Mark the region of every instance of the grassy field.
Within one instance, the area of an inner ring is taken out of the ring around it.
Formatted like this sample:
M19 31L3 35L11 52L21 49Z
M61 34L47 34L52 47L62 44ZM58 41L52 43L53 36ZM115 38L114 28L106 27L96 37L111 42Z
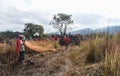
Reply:
M34 45L38 46L47 47L47 45L52 44L54 45L52 46L58 49L57 50L56 52L48 52L50 51L44 52L39 52L41 53L35 52L33 51L27 48L26 47L26 51L25 58L26 58L25 62L19 65L15 66L12 65L17 59L15 55L15 43L13 46L3 45L6 47L3 47L2 43L0 46L0 61L1 65L0 66L1 70L0 75L7 76L7 75L12 76L16 76L17 74L20 76L24 75L25 76L66 76L120 76L120 54L119 56L120 48L120 35L118 34L116 34L112 36L104 35L106 36L101 36L97 34L96 34L94 38L88 38L87 40L81 41L80 46L74 46L70 45L68 50L63 50L66 48L58 46L58 43L54 43L53 41L47 41L33 42ZM32 65L29 65L29 60L31 60L36 64ZM18 71L15 71L16 70Z

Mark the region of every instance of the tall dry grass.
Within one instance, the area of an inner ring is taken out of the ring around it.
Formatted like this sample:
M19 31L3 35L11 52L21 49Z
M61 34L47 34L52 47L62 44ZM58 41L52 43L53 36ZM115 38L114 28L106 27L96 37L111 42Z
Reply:
M87 40L81 41L80 46L81 47L75 46L69 46L69 50L67 51L61 51L64 53L58 52L55 56L54 55L55 59L51 57L52 58L54 63L51 62L52 60L50 59L50 65L52 65L51 68L54 67L58 66L59 67L66 65L66 66L69 65L65 71L69 73L66 73L66 76L71 76L75 74L77 75L75 71L77 67L78 68L79 68L83 66L91 65L95 63L102 63L103 68L102 72L103 71L101 75L104 76L120 76L120 54L120 35L118 34L116 34L112 36L106 35L102 36L98 34L96 34L96 37L92 38L88 38ZM0 58L1 62L6 62L15 60L15 44L12 46L5 45L5 47L4 48L0 48ZM35 41L37 42L33 42L32 41L33 45L45 47L49 47L49 44L53 44L51 46L58 49L58 51L60 47L59 47L58 43L56 43L52 41ZM70 68L73 68L73 70L70 70ZM48 58L50 57L45 56ZM91 70L93 69L91 68L90 68ZM60 53L62 54L57 54ZM69 61L64 61L67 60ZM47 53L46 55L48 55ZM83 69L85 69L84 67Z
M106 51L106 55L104 63L104 67L105 71L104 72L104 76L120 76L120 64L119 66L120 62L120 34L116 34L110 39L108 40L110 40L108 46L109 44L108 49L110 49Z
M112 36L104 34L106 35L102 36L99 36L99 34L96 34L96 37L91 39L90 37L88 40L86 40L82 41L80 47L78 47L69 53L69 57L74 66L81 66L81 65L85 66L87 64L91 64L91 65L95 63L99 63L101 64L102 62L103 68L103 74L101 75L106 76L120 76L120 64L119 66L120 62L120 34L116 34Z
M102 62L103 64L104 69L103 74L105 76L120 76L120 64L119 66L120 62L120 54L119 56L120 52L120 34L117 34L116 32L116 34L112 36L108 35L101 37L101 38L97 35L96 34L96 38L92 40L88 41L89 47L88 45L89 49L87 50L88 52L86 60L89 64L90 63L93 62L91 63Z
M16 49L16 45L14 43L12 46L5 44L1 44L0 49L0 62L3 63L8 63L12 61L16 60L15 49Z

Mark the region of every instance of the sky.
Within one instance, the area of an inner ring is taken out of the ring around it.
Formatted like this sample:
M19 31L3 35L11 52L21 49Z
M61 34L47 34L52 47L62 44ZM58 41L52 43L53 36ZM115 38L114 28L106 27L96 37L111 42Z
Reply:
M24 28L24 24L26 23L30 23L39 24L43 26L45 30L45 33L53 32L57 30L55 29L54 29L52 25L49 25L50 22L55 14L60 13L70 14L72 15L72 19L74 22L74 24L73 25L69 25L74 29L71 30L76 30L85 28L89 28L93 29L100 28L108 26L120 25L120 11L119 6L120 8L119 0L0 0L0 31L4 31L8 30L13 31L18 31L22 32Z

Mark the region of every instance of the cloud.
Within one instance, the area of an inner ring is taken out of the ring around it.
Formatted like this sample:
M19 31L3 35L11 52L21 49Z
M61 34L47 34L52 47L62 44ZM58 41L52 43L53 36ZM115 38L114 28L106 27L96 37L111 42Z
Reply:
M39 24L44 26L48 26L50 19L50 15L47 13L42 12L38 11L30 11L32 10L26 11L22 11L12 6L10 6L4 9L3 5L0 5L1 10L0 13L0 27L1 31L9 30L18 31L18 30L21 31L23 30L23 27L25 23L32 23Z
M89 25L100 24L101 22L105 17L100 15L94 14L75 14L77 15L73 15L73 18L76 24L77 23L84 25Z
M111 18L111 17L107 19L107 23L111 25L115 25L120 24L120 18Z
M17 24L23 24L29 22L29 21L35 23L40 23L44 24L48 23L49 19L47 18L47 14L41 12L31 11L21 11L14 8L10 8L8 11L10 12L1 13L0 11L0 16L2 19L1 23L2 21L4 24L4 22L8 23ZM25 19L30 19L28 21Z
M13 32L18 31L23 32L24 26L25 25L18 25L14 24L16 25L12 24L7 25L3 24L0 24L0 31L9 31L7 30L11 31L15 31Z
M102 0L98 1L94 0L89 1L86 3L87 0L83 1L84 0L79 0L73 1L75 0L70 0L69 2L66 0L58 0L60 1L53 0L47 1L49 0L0 0L0 10L1 8L0 15L0 29L3 30L18 30L23 30L24 24L27 23L33 23L43 25L45 32L48 32L56 30L54 29L53 29L52 25L48 25L54 14L61 13L72 14L72 18L74 21L76 27L89 28L94 28L103 27L107 25L108 22L111 26L112 25L120 24L120 16L118 11L119 10L115 8L119 5L113 5L116 7L111 6L111 2L112 3L114 2L112 1L111 0L109 4L108 1L109 0L104 1ZM108 7L112 7L111 9L107 9ZM118 3L117 0L114 1L116 3ZM103 4L103 6L100 5ZM67 5L65 4L68 3ZM119 18L116 18L117 17Z

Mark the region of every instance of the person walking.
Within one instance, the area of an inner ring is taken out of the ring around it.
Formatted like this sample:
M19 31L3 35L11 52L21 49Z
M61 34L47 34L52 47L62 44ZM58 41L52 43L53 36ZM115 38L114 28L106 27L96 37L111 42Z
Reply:
M65 50L69 49L68 48L68 44L69 46L70 41L69 37L65 36L64 41L65 46Z

